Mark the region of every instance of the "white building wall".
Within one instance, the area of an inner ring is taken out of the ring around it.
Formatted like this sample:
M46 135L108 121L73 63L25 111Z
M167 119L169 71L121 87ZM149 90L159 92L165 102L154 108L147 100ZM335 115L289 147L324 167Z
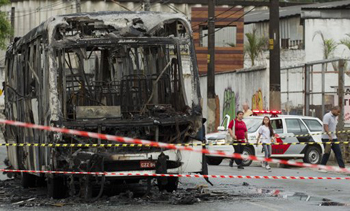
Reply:
M327 39L332 39L336 42L339 43L341 39L346 38L346 34L350 34L350 19L305 19L305 42L306 60L307 62L324 59L323 52L323 48L321 36L317 35L314 37L315 33L318 31L322 32L326 40ZM344 45L340 45L335 49L334 57L350 58L350 51ZM328 66L331 68L331 65Z
M303 40L303 27L300 23L300 17L292 17L288 18L280 19L280 39L284 39L295 40ZM255 29L259 37L264 37L268 38L269 36L269 23L268 21L266 22L261 22L257 23L245 24L244 29L244 33L252 33L253 29ZM246 37L244 37L244 41L246 41Z
M315 32L319 31L323 33L326 39L334 39L336 43L340 43L340 40L347 37L346 34L350 34L350 19L305 19L305 50L285 50L281 49L281 68L286 67L293 66L324 59L322 40L318 34L314 39ZM305 84L304 75L301 68L299 68L290 70L289 81L287 84L287 71L281 71L281 91L284 92L288 90L292 92L295 91L303 91ZM290 107L295 107L303 105L304 99L304 94L295 94L291 93L288 100L287 94L282 94L281 98L282 102L282 108L286 109L287 104ZM311 87L313 92L322 92L322 77L320 73L322 70L322 65L317 65L313 66L314 75L313 73ZM337 86L338 82L338 73L330 72L325 75L326 80L325 91L328 92L334 92L333 86ZM336 49L333 57L336 57L350 59L350 50L343 45L339 44ZM296 18L292 18L289 23L295 23L290 25L290 30L295 32L289 35L293 39L298 38L302 32L302 26L298 27L294 27L298 22ZM260 56L256 62L257 65L261 65L269 68L269 52L265 51ZM268 31L268 25L263 23L245 25L246 32L251 31L253 27L257 27L258 32ZM311 96L311 104L320 105L322 101L321 94ZM247 68L251 66L251 62L247 56L245 56L244 67ZM350 84L349 72L345 77L345 85L349 86ZM333 67L331 63L327 67L328 71L333 71ZM346 71L349 70L350 65L347 65ZM284 29L283 30L288 32L288 30ZM286 103L289 99L289 104Z
M260 67L256 67L251 69L243 69L236 72L231 72L216 74L215 81L215 91L218 96L219 100L220 112L220 119L221 121L223 116L224 94L226 89L230 89L235 93L236 97L236 104L235 106L236 110L242 110L242 104L247 103L251 107L253 95L259 90L261 90L263 98L264 109L269 109L269 76L268 71L264 68ZM207 118L207 76L201 76L200 79L201 93L203 100L203 117Z
M280 54L281 67L285 67L290 66L302 64L306 62L305 57L305 50L285 50L281 49ZM268 68L269 68L269 60L270 56L269 55L269 51L264 51L259 57L256 61L256 66L264 66ZM244 67L247 68L251 67L251 61L248 55L245 55L244 62Z

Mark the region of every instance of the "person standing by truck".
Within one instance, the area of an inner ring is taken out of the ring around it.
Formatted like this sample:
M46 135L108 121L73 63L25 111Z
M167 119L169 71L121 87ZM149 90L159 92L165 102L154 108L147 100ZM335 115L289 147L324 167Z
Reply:
M243 116L244 118L247 117L254 115L253 114L252 110L249 108L248 103L244 103L243 106L243 112L244 112Z
M248 142L248 136L247 129L246 125L243 120L243 115L244 115L243 111L238 111L237 114L237 118L232 120L229 124L228 129L230 136L233 138L234 142L234 143L238 143L238 145L234 145L234 152L240 154L244 153L243 152L244 146L240 144L243 143ZM241 159L236 159L236 162L238 166L238 169L244 169ZM231 159L230 162L230 167L234 166L233 165L233 159Z
M337 117L340 113L340 111L341 111L339 106L336 106L331 109L331 111L324 115L323 120L323 132L328 134L323 134L322 137L322 142L338 142L337 137L335 133L336 131L337 121ZM335 144L334 143L330 144L325 144L325 152L322 158L321 165L326 165L330 156L331 150L332 149L335 155L337 161L340 168L345 168L345 165L342 157L341 150L339 144ZM323 170L319 169L321 170L319 171L325 171Z
M262 124L258 130L257 144L260 143L262 143L264 152L265 152L265 158L270 158L272 153L272 149L271 144L274 140L274 133L270 120L271 119L267 116L266 115L263 119L263 120ZM272 169L271 168L267 162L265 160L262 164L262 167L267 169L268 170Z

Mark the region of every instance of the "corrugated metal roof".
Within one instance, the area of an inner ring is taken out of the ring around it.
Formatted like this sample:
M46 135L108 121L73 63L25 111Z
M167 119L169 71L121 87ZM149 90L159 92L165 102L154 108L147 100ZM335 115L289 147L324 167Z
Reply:
M349 0L344 1L329 2L323 3L318 3L307 5L300 5L296 6L284 7L280 8L280 18L285 18L293 16L298 16L301 14L301 10L304 9L308 10L309 9L334 9L339 8L350 7L350 0ZM269 21L269 10L259 10L246 14L244 17L244 21L246 24L251 23L262 22Z
M318 3L307 5L302 6L302 9L333 9L346 7L350 6L350 1L348 0L344 0L346 1L336 1L332 2Z

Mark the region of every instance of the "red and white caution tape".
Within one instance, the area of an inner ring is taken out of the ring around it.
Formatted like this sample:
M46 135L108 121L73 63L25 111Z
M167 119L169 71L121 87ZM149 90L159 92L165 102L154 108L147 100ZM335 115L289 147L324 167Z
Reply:
M258 157L250 155L233 154L220 151L203 149L196 149L191 147L185 146L180 146L172 144L151 141L139 139L130 138L90 132L61 128L46 126L32 124L8 120L0 119L0 123L21 127L30 128L49 131L67 134L93 138L106 140L119 142L132 144L136 144L149 145L153 147L166 148L164 149L180 150L196 152L205 154L238 159L244 159L256 161L265 161L271 163L281 164L309 168L317 168L329 171L341 172L346 173L350 173L350 169L337 167L333 166L328 166L298 162L289 160L283 160L268 158Z
M287 180L350 180L350 177L320 177L286 176L255 176L233 175L210 175L188 174L164 174L142 173L130 173L108 172L83 172L61 171L47 171L25 170L18 170L4 169L0 169L0 172L23 173L33 173L56 174L79 175L100 175L120 177L127 176L131 176L154 177L168 177L191 178L205 178L238 179L269 179L280 180L278 179Z

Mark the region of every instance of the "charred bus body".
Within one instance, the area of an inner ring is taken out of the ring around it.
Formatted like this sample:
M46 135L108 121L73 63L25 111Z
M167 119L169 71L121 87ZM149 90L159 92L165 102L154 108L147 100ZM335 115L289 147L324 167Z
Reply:
M202 116L198 72L190 24L183 15L147 12L100 12L98 13L74 14L53 17L14 42L7 51L6 60L5 114L7 119L36 124L60 127L170 143L202 143L204 138L202 134ZM167 150L145 146L139 147L103 147L81 148L76 147L66 148L23 147L9 146L8 155L11 165L16 169L85 171L167 173L204 173L205 164L202 154L175 150ZM22 185L27 187L45 179L48 185L49 194L56 198L77 194L90 198L93 185L100 185L102 190L105 183L122 179L126 181L131 178L96 176L22 174ZM4 134L7 143L43 143L110 144L108 141L10 126L6 126ZM177 188L177 179L158 180L159 188L171 191ZM131 181L137 181L141 178L133 177Z

